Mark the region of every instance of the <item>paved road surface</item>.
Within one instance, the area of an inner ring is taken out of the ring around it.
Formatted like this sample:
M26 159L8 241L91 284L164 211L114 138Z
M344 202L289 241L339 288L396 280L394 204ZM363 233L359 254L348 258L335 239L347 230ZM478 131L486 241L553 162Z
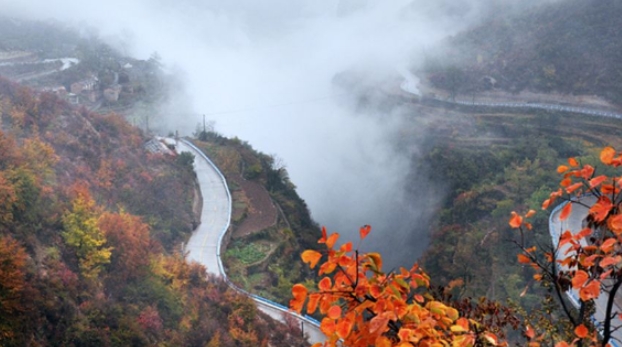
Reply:
M203 206L201 216L201 222L193 234L184 249L189 252L188 256L190 260L196 261L206 266L208 273L217 275L221 275L218 259L218 245L221 232L229 227L229 216L230 202L227 190L218 172L208 162L195 152L196 151L180 140L178 146L178 152L189 152L195 155L194 165L203 198Z
M207 272L224 278L228 280L220 259L220 250L219 243L229 226L231 206L231 200L226 183L220 173L201 153L183 141L179 141L177 145L177 152L191 152L195 157L194 164L203 198L203 205L201 217L201 223L193 233L185 248L188 253L189 260L196 261L206 266ZM319 329L317 323L302 317L277 304L239 289L229 282L233 288L250 297L256 302L260 310L278 321L284 321L284 315L288 314L297 318L304 331L308 336L308 341L312 344L325 341L325 336Z

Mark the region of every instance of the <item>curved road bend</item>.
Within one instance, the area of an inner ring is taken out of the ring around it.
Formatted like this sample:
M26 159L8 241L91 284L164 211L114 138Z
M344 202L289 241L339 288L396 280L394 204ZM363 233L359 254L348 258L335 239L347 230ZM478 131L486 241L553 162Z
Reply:
M553 210L549 218L549 229L554 246L558 243L560 235L565 231L570 230L574 235L583 229L582 225L583 221L588 214L588 208L578 204L574 204L570 215L565 221L560 221L559 216L561 212L561 208L565 205L563 204ZM596 311L594 317L598 322L604 322L608 295L601 295L596 302ZM613 341L609 341L614 347L618 347L622 345L622 330L617 330L611 334ZM579 302L578 293L573 289L567 293L574 305L578 308ZM580 200L588 205L595 203L595 198L590 196ZM622 321L617 316L612 321L612 327L622 326ZM558 251L559 254L564 254L568 246ZM620 309L617 303L613 311L619 311Z
M219 263L219 245L221 234L225 232L229 225L231 203L227 188L218 170L195 149L182 141L178 141L177 152L190 152L195 156L194 165L203 198L203 206L201 216L201 223L193 233L184 249L188 252L188 259L198 262L206 266L208 273L224 277L228 282L226 274ZM264 299L241 291L245 294L251 296L260 310L278 321L284 322L284 314L289 314L297 318L308 337L308 341L312 344L325 341L325 336L316 325L294 313L269 302ZM237 288L230 283L235 290L242 291Z

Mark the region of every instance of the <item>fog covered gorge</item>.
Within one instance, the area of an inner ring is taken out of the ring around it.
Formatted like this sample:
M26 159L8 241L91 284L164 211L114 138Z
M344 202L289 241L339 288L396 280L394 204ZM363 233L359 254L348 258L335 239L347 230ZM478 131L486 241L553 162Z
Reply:
M172 104L163 106L168 117L157 124L163 133L176 130L189 136L205 114L215 122L215 130L229 137L237 136L261 151L282 158L299 193L307 202L315 220L329 229L356 240L360 225L371 224L374 230L364 249L382 252L388 265L410 265L421 253L426 244L427 224L440 197L426 193L443 191L443 187L430 187L428 182L417 178L412 161L420 155L418 145L425 135L425 129L419 129L422 139L411 139L398 147L395 140L406 123L400 115L405 111L397 105L381 113L374 108L362 109L356 106L356 94L336 87L332 82L337 73L354 69L371 81L385 81L397 78L396 68L413 68L421 63L426 52L443 39L500 10L518 11L536 1L471 0L443 1L407 0L334 0L328 1L298 0L234 0L230 1L166 0L106 1L42 0L0 1L4 14L31 19L55 19L81 28L96 27L99 36L129 55L145 59L157 50L167 68L183 75L184 85ZM421 191L416 199L405 193L406 186L411 191Z

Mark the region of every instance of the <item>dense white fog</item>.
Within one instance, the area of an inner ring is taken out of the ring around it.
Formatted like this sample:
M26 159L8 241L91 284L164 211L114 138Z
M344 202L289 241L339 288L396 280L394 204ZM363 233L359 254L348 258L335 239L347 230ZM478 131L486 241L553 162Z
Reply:
M414 230L424 230L429 216L420 206L437 203L430 197L422 196L415 202L404 199L404 186L428 185L424 180L405 182L416 146L396 151L395 140L404 122L391 114L372 115L353 108L355 96L333 86L331 82L336 73L351 69L362 71L368 78L380 80L396 75L396 68L416 66L433 44L465 27L479 18L510 7L511 1L341 0L322 1L312 0L233 0L229 1L171 0L106 1L34 0L10 1L0 0L4 13L38 19L54 18L80 26L99 27L100 36L130 54L145 59L156 50L166 66L183 72L188 96L166 110L171 116L159 125L163 132L178 130L189 135L201 120L201 114L214 121L216 130L227 136L237 136L265 153L277 154L286 164L292 180L311 209L314 219L331 230L356 237L360 225L371 224L375 230L367 246L384 252L390 264L411 265L427 242L425 235L413 235Z

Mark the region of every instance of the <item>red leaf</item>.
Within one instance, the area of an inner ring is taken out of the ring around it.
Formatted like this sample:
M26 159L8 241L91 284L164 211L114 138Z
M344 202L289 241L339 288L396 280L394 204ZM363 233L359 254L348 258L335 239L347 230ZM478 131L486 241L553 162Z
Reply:
M369 225L364 225L364 226L360 228L360 235L361 239L363 239L369 234L371 230L371 226Z

